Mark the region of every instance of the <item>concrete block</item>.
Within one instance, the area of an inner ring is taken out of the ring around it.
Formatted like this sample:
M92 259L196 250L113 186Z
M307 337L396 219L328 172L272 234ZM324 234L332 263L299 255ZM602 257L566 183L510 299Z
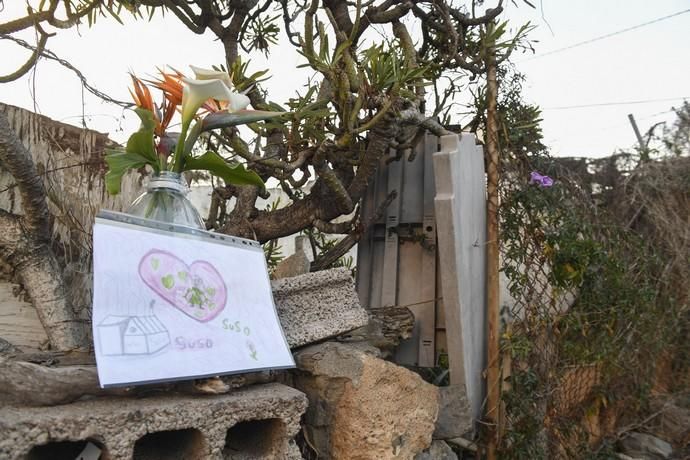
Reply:
M91 442L103 450L102 458L110 460L130 459L145 460L162 459L179 460L210 459L279 459L296 460L302 458L293 440L300 428L300 418L308 404L304 394L292 388L276 383L254 386L225 395L201 396L164 395L139 399L129 398L102 398L58 406L35 408L5 406L0 409L0 458L38 460L74 458Z
M337 268L272 281L273 295L280 321L285 333L289 346L293 348L330 338L366 325L368 321L368 315L359 302L350 270L346 268Z
M481 416L485 390L482 374L486 365L486 236L486 194L483 153L481 147L476 145L476 136L464 132L461 138L455 134L441 137L441 151L433 155L437 194L435 200L440 267L451 383L464 384L474 420L478 420Z

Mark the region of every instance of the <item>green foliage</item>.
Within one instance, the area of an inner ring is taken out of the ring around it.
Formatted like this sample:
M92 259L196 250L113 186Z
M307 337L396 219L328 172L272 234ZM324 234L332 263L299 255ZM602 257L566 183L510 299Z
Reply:
M310 242L314 259L316 259L324 255L338 243L337 239L329 238L328 234L321 232L313 227L302 232L308 237ZM344 255L334 262L329 268L346 267L354 272L355 268L352 256Z
M155 171L159 171L160 168L153 141L155 123L152 112L142 109L136 109L135 111L140 118L142 123L140 129L131 135L124 150L118 149L112 149L107 152L105 160L108 165L108 171L105 176L106 188L111 195L115 195L119 193L121 184L121 180L123 176L128 170L141 168L147 165L151 166Z
M245 185L255 185L260 187L264 187L263 181L254 171L245 169L244 165L238 163L234 164L229 163L217 153L212 151L209 151L199 157L188 157L184 164L184 170L204 170L224 180L226 184Z
M131 169L137 169L145 166L151 162L142 156L136 153L125 152L116 150L109 150L105 156L105 160L108 165L108 171L105 176L105 182L108 193L112 195L116 195L120 192L121 184L121 179L126 172Z
M604 399L626 399L630 411L642 408L651 387L657 358L676 334L678 317L672 313L678 306L659 296L658 277L664 265L655 251L637 234L623 227L604 209L597 208L587 193L546 157L531 157L532 164L556 178L554 187L544 188L527 183L526 170L522 178L513 177L502 201L502 242L504 250L504 273L509 281L509 290L517 303L509 313L514 319L509 330L502 338L502 349L511 356L515 370L510 377L511 390L503 396L510 422L504 445L506 458L552 458L554 444L567 452L570 458L604 458L605 448L593 454L582 426L585 408L562 414L544 431L546 414L558 407L558 398L569 397L561 387L561 379L574 369L598 369L596 387ZM520 174L520 168L510 170L510 174ZM575 299L569 307L567 298ZM589 407L598 410L598 405Z
M285 115L285 112L250 110L240 110L233 112L220 111L212 113L208 115L201 121L200 132L244 124L252 123L278 117Z
M242 92L247 91L259 83L260 83L269 79L265 75L270 71L266 69L258 71L248 74L250 61L243 61L239 56L230 69L230 74L232 78L233 85L237 91ZM226 70L224 66L213 67L216 70Z
M155 125L154 116L151 111L139 108L133 109L142 122L139 130L131 135L126 144L126 152L136 153L147 159L153 165L158 164L158 158L156 154L154 143L154 131Z
M370 87L370 91L381 93L399 93L405 97L412 98L415 94L406 89L406 85L419 85L423 79L427 77L430 72L429 66L412 67L405 65L405 58L401 55L400 42L396 41L385 46L384 44L374 45L362 52L361 63L366 80Z
M263 52L267 57L271 46L278 44L278 36L280 29L276 23L281 15L273 16L261 16L257 17L248 24L247 29L248 29L244 40L247 44L244 51L251 52L255 50Z
M269 273L272 274L278 263L284 259L282 252L282 247L278 243L278 239L274 239L268 241L262 245ZM266 211L274 211L280 207L280 200L279 198L266 206Z

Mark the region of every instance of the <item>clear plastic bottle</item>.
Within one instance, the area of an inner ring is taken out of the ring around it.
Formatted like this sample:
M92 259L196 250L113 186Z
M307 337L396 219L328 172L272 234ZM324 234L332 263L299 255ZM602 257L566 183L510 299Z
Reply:
M127 213L136 216L167 223L171 223L199 229L205 229L205 225L199 213L192 203L188 200L187 196L190 190L180 174L168 171L164 171L153 175L148 184L145 192L136 199L130 206Z

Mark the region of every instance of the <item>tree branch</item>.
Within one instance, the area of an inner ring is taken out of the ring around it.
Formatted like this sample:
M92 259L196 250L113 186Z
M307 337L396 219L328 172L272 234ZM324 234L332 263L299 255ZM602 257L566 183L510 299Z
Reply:
M23 218L25 229L44 242L49 241L50 231L49 213L44 186L29 153L11 128L6 113L0 113L0 164L12 175L16 182L22 199L22 207L25 214Z
M0 163L15 179L22 199L23 217L18 217L2 212L0 222L0 256L10 264L19 276L37 312L52 345L59 350L71 350L87 346L84 326L77 318L67 299L62 270L50 246L50 220L43 183L37 172L29 153L17 137L10 126L6 113L0 113Z

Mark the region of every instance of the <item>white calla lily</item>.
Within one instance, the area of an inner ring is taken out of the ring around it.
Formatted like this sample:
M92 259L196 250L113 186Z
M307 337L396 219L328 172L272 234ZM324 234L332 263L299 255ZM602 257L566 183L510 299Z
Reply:
M222 81L226 84L228 88L232 88L232 82L228 73L227 72L212 70L214 69L206 69L190 65L190 67L194 73L197 80L209 80L218 79Z
M232 112L245 109L249 105L250 101L249 97L244 94L238 93L231 93L229 100L228 99L229 104L228 111Z
M221 79L203 80L198 80L183 78L184 85L182 103L182 120L183 126L189 124L194 117L198 109L209 99L213 99L221 101L231 101L235 95L231 92L226 84Z
M229 74L223 71L218 71L211 69L202 68L190 65L190 67L194 73L197 80L203 81L214 80L220 80L227 86L231 96L227 100L229 104L229 111L233 112L239 110L243 110L249 105L250 101L248 97L243 93L237 93L230 91L233 86Z

